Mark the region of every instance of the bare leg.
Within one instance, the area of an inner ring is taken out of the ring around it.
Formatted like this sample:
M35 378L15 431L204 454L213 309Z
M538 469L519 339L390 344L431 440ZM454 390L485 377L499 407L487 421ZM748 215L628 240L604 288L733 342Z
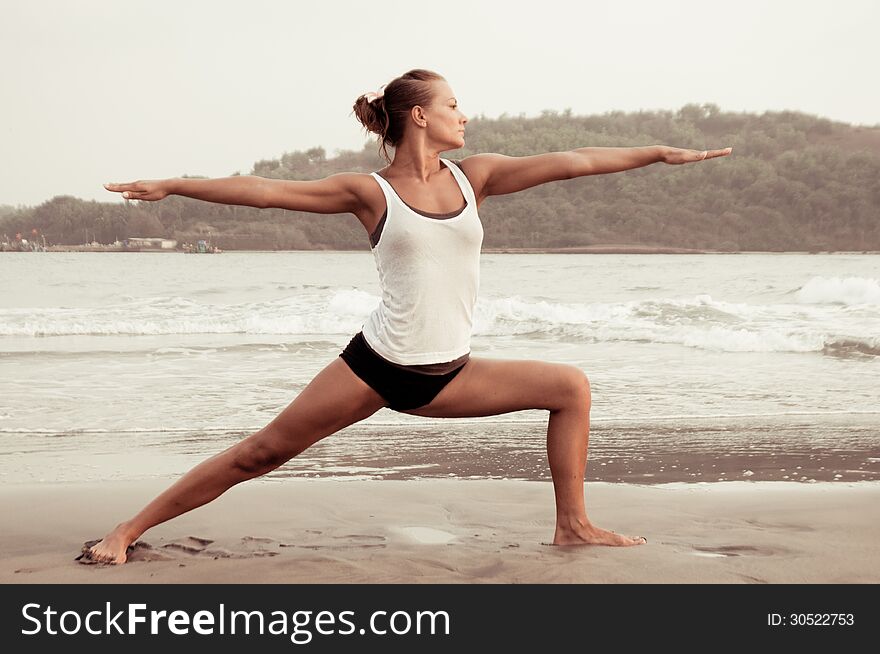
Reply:
M345 427L368 417L384 406L385 401L353 373L341 358L337 358L320 372L286 409L267 426L233 446L197 465L147 505L131 519L119 524L90 550L92 558L103 562L124 563L128 546L150 528L211 501L236 484L267 473L303 451L319 440Z
M625 546L643 544L646 540L621 535L594 526L587 518L584 501L584 477L588 454L590 399L550 412L547 440L548 457L554 484L557 512L553 545L566 545L593 544Z
M536 361L511 361L472 357L461 372L428 406L404 412L416 415L434 417L474 417L494 415L528 409L546 409L550 411L547 438L548 458L554 485L556 504L556 522L553 545L577 545L590 544L625 546L644 544L645 539L628 537L597 527L590 522L586 514L584 499L584 476L587 459L591 397L589 381L581 370L573 366Z

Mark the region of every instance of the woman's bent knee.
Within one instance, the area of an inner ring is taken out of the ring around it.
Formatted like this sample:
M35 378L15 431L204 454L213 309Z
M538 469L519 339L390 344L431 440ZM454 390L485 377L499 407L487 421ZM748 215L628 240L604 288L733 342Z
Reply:
M579 368L575 366L565 365L565 399L567 405L572 405L585 406L588 410L591 406L591 389L589 380L586 374Z

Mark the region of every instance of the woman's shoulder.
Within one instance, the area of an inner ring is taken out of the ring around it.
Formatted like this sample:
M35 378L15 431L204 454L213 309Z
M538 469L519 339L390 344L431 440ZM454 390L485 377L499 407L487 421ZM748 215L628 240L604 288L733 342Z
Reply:
M466 176L478 200L478 205L484 198L482 193L492 162L492 157L498 156L490 153L482 153L471 155L461 159L450 159L453 163L457 164L459 168Z
M349 187L357 199L357 209L353 212L370 234L375 229L385 209L386 202L383 190L371 173L363 173L354 172L346 174Z
M367 201L374 200L382 197L381 187L377 183L371 172L349 172L340 174L345 175L347 184L351 190L355 193L362 202Z

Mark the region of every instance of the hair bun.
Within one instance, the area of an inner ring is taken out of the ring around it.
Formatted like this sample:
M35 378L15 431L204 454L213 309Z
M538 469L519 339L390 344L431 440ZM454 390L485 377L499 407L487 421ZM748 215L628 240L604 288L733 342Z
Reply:
M368 132L377 134L381 140L380 151L384 154L386 161L391 162L386 146L396 147L403 137L408 114L414 105L426 105L432 101L433 93L430 83L436 80L444 80L442 76L432 71L421 69L414 69L381 86L375 91L365 93L358 97L354 105L354 112L358 120Z

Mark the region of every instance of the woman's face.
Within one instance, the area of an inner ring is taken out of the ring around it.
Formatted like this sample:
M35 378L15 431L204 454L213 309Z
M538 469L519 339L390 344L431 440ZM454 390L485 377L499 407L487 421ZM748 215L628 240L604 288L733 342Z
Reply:
M457 149L464 146L465 126L468 119L459 109L457 100L449 84L441 79L432 83L434 90L434 95L431 105L423 109L425 127L431 140L438 144L441 148L450 149Z

